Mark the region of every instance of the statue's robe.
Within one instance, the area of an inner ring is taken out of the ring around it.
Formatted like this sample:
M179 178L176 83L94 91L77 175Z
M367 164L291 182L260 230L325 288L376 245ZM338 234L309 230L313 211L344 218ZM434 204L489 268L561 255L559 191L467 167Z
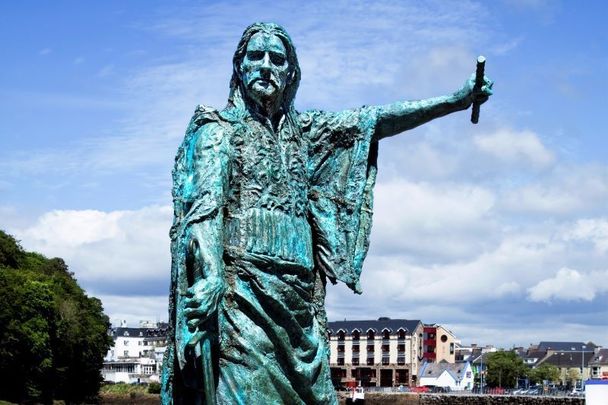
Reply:
M210 329L218 331L212 358L217 388L217 403L257 403L318 404L337 403L329 369L329 351L324 304L326 280L343 282L360 294L359 277L363 261L368 249L372 210L372 190L376 176L377 142L374 137L376 110L372 107L333 113L318 111L286 114L275 132L269 123L245 110L234 108L218 111L200 106L196 111L176 158L173 193L175 215L171 235L172 263L170 309L170 334L163 375L163 403L189 403L199 394L201 376L188 369L190 363L185 344L191 338L183 314L183 291L187 288L186 259L191 227L223 214L222 239L226 290Z

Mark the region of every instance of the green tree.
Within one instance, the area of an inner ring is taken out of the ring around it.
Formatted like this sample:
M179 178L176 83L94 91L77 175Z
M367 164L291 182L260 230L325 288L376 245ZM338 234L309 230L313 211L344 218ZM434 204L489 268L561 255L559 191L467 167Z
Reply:
M566 377L567 384L571 384L574 386L576 386L581 377L581 375L579 369L575 368L569 368L567 372Z
M544 381L555 382L559 380L560 375L560 371L556 366L549 364L541 364L541 365L528 371L528 375L531 382L536 384L541 383Z
M527 374L526 373L527 369L522 360L515 352L509 351L498 351L487 355L487 371L485 380L490 387L499 387L511 388L516 386L518 378Z
M3 303L0 308L0 398L21 402L31 400L49 403L54 399L62 399L69 403L91 400L97 395L101 382L100 372L104 356L112 342L107 333L109 321L98 298L88 297L78 284L62 259L48 259L37 253L25 252L12 236L0 231L0 288Z

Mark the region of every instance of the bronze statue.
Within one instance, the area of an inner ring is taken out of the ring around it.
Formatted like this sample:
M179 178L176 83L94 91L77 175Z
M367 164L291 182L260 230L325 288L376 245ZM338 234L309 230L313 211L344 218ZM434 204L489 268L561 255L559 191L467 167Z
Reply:
M235 52L228 104L221 112L201 105L196 109L176 158L173 176L174 222L171 231L172 264L170 306L170 339L164 365L162 403L325 404L338 402L330 379L329 354L324 304L326 283L341 281L360 294L359 276L369 243L378 141L453 112L467 109L472 103L481 104L491 95L492 82L481 74L476 83L474 74L461 89L449 96L334 112L315 111L297 112L293 104L301 77L295 46L282 26L257 22L246 29Z

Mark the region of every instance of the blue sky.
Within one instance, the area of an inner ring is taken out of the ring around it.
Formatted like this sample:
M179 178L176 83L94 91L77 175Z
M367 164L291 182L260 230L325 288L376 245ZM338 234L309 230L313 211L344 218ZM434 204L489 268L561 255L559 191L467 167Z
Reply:
M88 292L101 298L112 320L165 319L170 265L168 230L171 221L170 170L186 125L197 103L223 108L227 97L232 55L243 29L254 21L274 21L285 26L296 44L303 74L296 107L332 110L440 95L456 91L474 70L476 55L487 56L486 72L495 82L495 95L482 107L479 125L470 125L468 111L450 116L381 142L372 243L362 278L363 296L354 295L341 285L329 289L327 305L331 320L392 316L444 324L465 342L509 347L544 340L576 340L608 345L608 142L604 118L608 95L607 9L602 1L580 3L536 0L507 0L487 2L465 1L292 2L110 1L0 2L0 226L20 239L25 248L64 258Z

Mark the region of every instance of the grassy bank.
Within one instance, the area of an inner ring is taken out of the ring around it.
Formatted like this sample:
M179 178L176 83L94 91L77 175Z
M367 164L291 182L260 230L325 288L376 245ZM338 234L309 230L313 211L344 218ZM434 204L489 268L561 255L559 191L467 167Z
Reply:
M148 387L139 385L119 384L115 384L111 385L106 385L101 388L100 395L101 404L114 405L132 404L155 405L160 403L160 399L158 394L150 394L148 391Z

